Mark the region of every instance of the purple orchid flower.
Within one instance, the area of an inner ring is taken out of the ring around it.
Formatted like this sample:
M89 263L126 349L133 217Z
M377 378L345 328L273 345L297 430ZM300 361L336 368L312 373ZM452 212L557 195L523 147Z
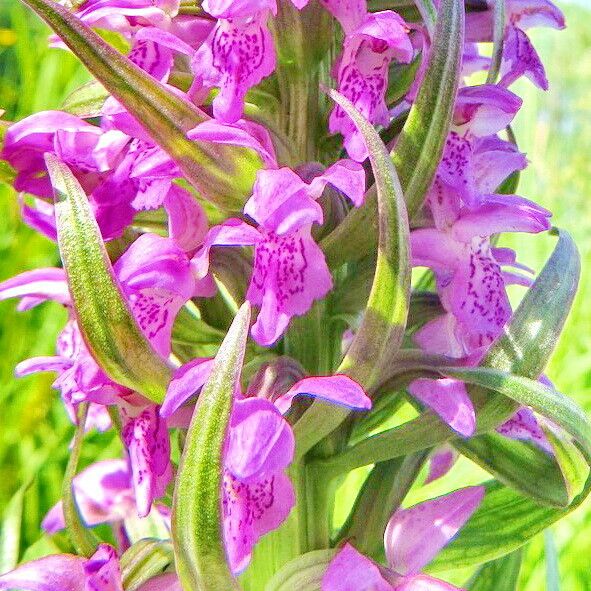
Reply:
M123 591L123 586L119 561L115 550L107 544L100 544L91 558L86 558L69 554L52 555L23 564L14 570L0 576L0 590L6 590L21 589L29 591ZM152 578L138 587L138 591L181 591L181 586L175 574L167 573Z
M346 544L331 562L322 580L322 591L439 591L457 591L457 588L443 581L424 575L420 572L457 533L480 504L484 495L484 487L478 486L458 490L439 498L430 500L410 508L396 511L388 523L384 538L384 543L388 568L384 568L362 555L350 544Z
M238 383L226 447L223 486L223 506L225 543L230 565L235 573L241 572L249 563L252 550L260 537L278 527L288 516L295 502L293 487L284 471L292 461L294 452L294 437L290 426L283 417L296 396L311 396L362 411L371 407L371 401L356 382L344 375L312 377L301 379L285 392L273 397L273 401L255 395L247 398L241 398ZM181 406L199 392L209 377L212 367L212 359L196 359L179 369L171 382L160 412L163 417L179 416Z
M260 537L278 527L286 519L295 503L295 494L290 480L284 472L293 459L295 443L291 428L279 411L270 401L257 398L235 400L230 426L225 461L222 504L225 542L230 565L234 573L241 572L249 563L252 550Z
M86 525L90 527L103 523L116 523L137 512L128 461L121 459L99 461L89 466L73 478L73 488L77 506ZM62 502L60 500L46 515L42 523L42 527L46 532L51 534L57 532L65 527Z
M79 402L88 401L104 405L117 404L120 408L124 422L123 438L129 452L138 511L141 517L149 512L153 499L161 495L171 476L168 432L165 422L160 418L158 406L146 404L146 400L109 379L91 356L81 336L76 322L72 318L58 340L56 357L31 359L18 365L17 374L24 375L37 371L55 371L59 374L54 386L60 389L64 400L71 413ZM156 351L165 359L170 355L172 325L179 310L190 298L201 293L211 293L208 279L197 283L192 274L188 257L172 240L148 233L138 238L114 265L114 271L138 324ZM0 298L21 297L26 308L50 298L70 306L64 272L59 269L47 269L26 273L0 284Z
M193 94L203 88L219 87L220 91L213 101L213 112L216 119L232 124L242 117L245 96L248 90L274 71L276 63L276 58L273 40L267 25L270 11L263 9L253 14L219 19L215 27L207 39L194 55L192 62L192 68L196 78L192 91Z
M506 25L499 85L507 87L524 75L542 90L548 90L548 82L542 62L532 43L526 33L528 29L541 26L562 30L565 26L564 15L550 0L505 0L506 10ZM467 16L466 28L468 41L492 41L493 19L492 14L495 0L487 0L489 10L470 13Z
M457 217L447 231L431 228L418 229L411 233L412 264L430 267L435 273L439 295L446 314L429 322L414 335L414 340L423 350L459 358L474 355L480 356L499 334L511 315L511 309L506 290L506 284L527 280L521 276L502 271L501 264L515 265L514 257L505 250L492 249L488 236L502 231L518 231L535 233L549 229L549 212L520 197L507 195L490 195L485 198L484 205L474 209L462 208L456 214L454 204L439 204L442 217L449 221ZM460 381L448 378L436 379L421 378L410 384L409 391L415 398L433 410L448 424L462 436L471 436L475 427L475 414L464 384Z
M328 9L341 21L346 32L343 51L334 68L334 74L338 83L338 90L351 101L367 120L374 124L387 126L391 118L385 101L388 79L388 68L393 59L407 64L413 58L413 47L408 35L408 29L402 18L394 12L390 11L367 13L361 18L361 10L357 3L341 2L326 2ZM339 106L334 106L329 122L330 133L343 133L345 149L351 158L360 162L364 161L368 156L367 148L362 137L351 120Z
M307 184L289 168L259 171L253 190L253 195L245 205L244 212L258 224L256 228L238 219L230 219L210 230L201 249L192 261L198 277L204 276L209 266L209 251L214 246L255 246L254 269L247 295L248 300L262 309L251 331L254 339L261 345L271 345L280 337L287 327L292 316L304 314L316 299L322 298L332 287L332 279L323 255L311 236L312 223L322 223L323 217L321 206L316 202L328 182L348 196L355 205L360 206L364 193L364 172L360 165L350 161L339 161Z

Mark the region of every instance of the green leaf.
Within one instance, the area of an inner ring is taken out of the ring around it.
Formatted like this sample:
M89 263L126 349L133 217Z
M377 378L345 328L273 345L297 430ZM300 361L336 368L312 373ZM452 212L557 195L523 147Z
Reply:
M144 539L132 545L129 549L125 551L121 558L121 575L123 586L126 591L135 591L153 577L163 572L166 568L174 563L174 557L172 544L166 541L150 539Z
M528 406L538 413L546 417L564 429L576 440L587 457L591 459L591 423L585 413L576 403L553 388L534 380L524 377L505 373L496 369L479 367L481 368L449 368L442 369L442 373L448 376L460 379L470 384L475 384L508 397L515 401L521 406Z
M71 93L64 101L62 105L62 110L77 116L84 118L100 117L102 114L102 109L105 102L109 95L108 91L97 81L94 80L85 84Z
M76 429L64 478L62 492L64 520L71 540L77 553L89 557L93 555L99 543L98 538L83 523L78 510L73 489L73 479L76 473L84 436L89 403L85 402L80 404L77 417L78 423Z
M434 32L437 18L437 10L432 0L415 0L415 3L421 15L430 37L433 37Z
M387 523L394 511L399 507L415 480L428 455L425 451L417 453L410 454L403 458L399 458L376 464L365 481L356 499L348 519L337 536L337 542L349 539L354 540L355 547L364 554L376 557L383 553L384 535Z
M24 496L27 486L23 484L16 492L9 501L4 509L0 531L0 574L3 574L15 568L19 561L20 545L24 503Z
M378 381L392 355L399 349L406 323L410 298L410 281L409 226L404 199L396 172L385 146L372 125L358 112L350 101L332 89L328 94L348 115L364 138L373 172L379 212L379 240L376 266L371 291L361 324L350 347L337 372L347 374L367 389ZM347 410L315 400L295 426L299 457L335 429L348 414Z
M55 210L60 254L67 274L69 288L81 333L93 357L111 379L140 393L156 403L163 401L171 375L170 368L153 349L134 319L114 275L99 229L87 199L80 185L66 165L50 154L46 154L46 161L55 196Z
M453 446L464 455L486 470L500 481L538 501L550 505L561 507L567 506L572 499L566 486L560 464L552 457L540 449L521 441L516 441L493 432L466 440L456 439Z
M391 156L402 185L410 220L419 211L435 176L451 124L456 95L461 75L461 60L464 36L464 8L462 0L441 0L436 26L424 80ZM370 189L364 207L351 211L342 223L320 243L330 267L335 268L346 262L360 260L374 250L378 237L370 230L377 227L377 199Z
M221 502L224 446L234 397L235 385L239 382L250 321L250 306L247 302L241 307L217 353L211 375L201 392L191 421L179 466L173 500L172 529L176 568L184 591L212 591L240 589L227 564L222 529L222 506Z
M487 563L481 566L466 586L467 591L517 591L517 586L523 557L521 548L499 559Z
M107 90L124 105L129 112L146 130L155 142L174 159L188 181L196 187L202 195L223 209L240 210L246 198L250 195L256 171L261 165L259 157L251 150L188 140L186 132L208 118L206 114L178 94L168 89L122 55L67 9L51 0L22 0L45 21Z
M336 554L337 550L317 550L305 554L291 561L287 564L269 581L265 587L265 591L321 591L321 587L322 579L331 561Z

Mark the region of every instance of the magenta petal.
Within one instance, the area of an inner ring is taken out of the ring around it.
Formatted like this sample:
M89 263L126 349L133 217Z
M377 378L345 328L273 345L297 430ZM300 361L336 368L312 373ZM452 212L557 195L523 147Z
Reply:
M444 581L425 575L411 575L400 580L395 587L396 591L462 591L462 590Z
M344 30L347 34L351 32L359 26L367 13L367 6L365 0L322 0L322 4L340 23Z
M321 591L393 591L397 589L384 580L377 565L357 551L354 547L347 543L331 562L322 580Z
M181 248L186 251L194 251L203 241L208 229L208 222L207 217L203 209L197 200L187 191L173 184L164 201L164 206L168 215L168 221L169 237Z
M402 509L395 512L388 523L384 539L387 560L392 569L402 575L410 575L419 573L457 533L470 517L483 499L485 490L481 485L458 490L449 494L419 504L407 509Z
M103 523L122 520L135 512L135 503L128 464L124 459L99 461L91 465L74 477L73 483L76 503L86 525L91 527ZM42 528L49 533L53 533L64 527L61 502L52 508L43 521Z
M145 517L150 511L153 500L162 494L171 477L169 432L165 421L158 413L158 407L151 405L143 409L122 409L123 421L122 438L128 451L130 460L133 484L137 506L138 516Z
M244 483L232 476L229 471L224 474L223 491L224 534L227 554L232 571L237 574L244 570L248 564L255 544L261 536L278 527L288 516L295 503L295 496L291 482L287 476L280 472L263 476L248 483Z
M69 368L73 365L73 360L59 356L48 356L46 357L36 357L25 360L19 363L15 368L15 375L18 377L23 377L34 373L48 371L54 371L59 373Z
M276 59L273 39L267 26L268 10L253 14L227 19L219 19L209 38L193 56L192 67L197 79L200 79L205 87L219 87L220 91L213 101L213 110L216 119L228 123L234 123L242 117L245 96L248 90L274 71L276 63Z
M261 240L261 236L257 229L237 218L230 218L220 225L212 227L207 234L200 249L191 260L191 266L193 271L198 279L204 278L207 274L209 270L209 257L210 251L213 246L250 246L255 244Z
M421 347L426 352L445 355L455 358L460 358L465 356L467 352L456 336L457 322L453 314L448 313L434 319L427 323L413 335L413 341Z
M323 219L322 209L315 199L321 195L323 185L319 192L317 186L306 184L294 171L287 167L278 169L258 171L252 197L247 201L244 207L244 213L268 230L280 234L284 234L314 223L322 223Z
M550 229L549 212L515 196L501 196L499 200L495 194L487 198L481 206L471 211L462 212L460 219L453 226L452 235L456 240L467 243L473 238L479 236L491 236L496 233L509 232L521 232L536 233Z
M209 14L219 19L229 19L239 17L246 17L265 10L270 10L273 14L277 14L277 6L275 0L204 0L201 7Z
M178 408L193 396L197 394L209 378L213 365L213 359L207 358L195 359L179 368L175 373L168 387L166 396L160 410L160 415L166 418L170 417Z
M362 165L353 160L340 160L328 168L320 175L312 180L310 187L312 196L316 198L320 197L326 183L330 183L350 199L355 206L359 207L363 204L365 193L365 171Z
M503 55L500 72L501 78L498 85L509 86L522 76L527 77L534 85L543 90L548 90L549 85L543 64L538 54L526 33L519 28L515 27L509 27L506 33Z
M260 344L266 346L275 342L281 335L294 315L301 315L308 311L315 299L322 299L332 287L332 278L327 266L323 253L311 236L309 227L299 231L280 236L270 232L266 234L265 240L255 246L255 257L253 274L246 298L254 305L261 305L261 310L251 332L254 339Z
M89 560L84 563L84 570L87 578L85 590L89 591L123 591L119 561L115 550L110 546L106 544L100 544L97 550Z
M429 467L428 474L425 480L425 485L442 477L448 473L454 465L460 454L450 445L443 445L442 447L435 450L429 459Z
M505 128L513 119L522 105L522 99L507 89L497 85L484 84L484 85L464 87L459 90L454 116L454 122L458 127L468 124L471 134L480 137L494 134Z
M333 376L311 377L301 380L294 385L288 392L277 399L275 404L283 414L288 411L295 396L302 395L311 396L355 409L364 410L370 409L372 405L371 401L360 385L348 376L338 374Z
M282 415L272 402L261 398L248 398L243 400L236 400L233 408L225 461L226 468L235 476L244 482L261 473L275 472L285 468L292 462L295 446L295 441L291 428Z
M47 300L47 299L56 301L64 305L69 305L71 301L66 278L65 271L60 268L42 268L22 273L12 278L0 283L0 300L3 300L15 297L32 297Z
M240 120L233 124L225 124L212 119L200 124L186 135L191 139L198 141L208 141L217 143L226 144L249 148L256 151L261 157L265 165L270 168L277 168L277 160L272 142L268 131L263 126L253 122L244 120Z
M16 569L0 576L0 590L26 589L28 591L86 591L84 564L87 559L67 554L53 555L22 564Z
M528 408L522 407L507 421L497 428L497 432L511 439L526 441L530 441L548 453L552 453L552 447L538 421L532 411Z
M461 435L467 437L471 436L474 432L476 424L476 418L474 409L463 382L448 378L434 380L426 378L420 378L413 381L408 388L413 397L432 410L447 424Z

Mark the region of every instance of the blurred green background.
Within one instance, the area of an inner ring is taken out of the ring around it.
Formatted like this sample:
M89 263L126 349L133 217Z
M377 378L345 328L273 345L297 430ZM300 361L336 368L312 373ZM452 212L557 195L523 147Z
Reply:
M546 372L559 388L591 412L591 214L587 203L591 194L591 6L584 0L576 2L557 2L567 15L567 31L534 30L531 35L546 65L552 89L546 94L522 80L512 89L524 98L524 106L514 125L520 148L527 153L531 164L522 177L519 193L554 211L554 223L571 231L579 246L583 262L583 274L580 289L563 337ZM17 380L12 376L15 363L32 356L53 354L55 339L65 320L64 312L58 305L46 304L25 314L16 313L14 301L0 303L0 512L20 519L21 490L25 495L21 548L30 547L28 557L47 551L49 542L40 538L39 521L60 494L61 480L72 430L55 392L50 387L52 376L36 376ZM47 29L14 0L0 2L0 109L6 109L5 120L17 120L35 111L58 108L69 92L88 79L87 73L68 52L47 49ZM29 269L59 264L56 246L20 223L16 194L0 181L0 280ZM561 589L565 591L591 591L591 504L590 500L553 529L560 560ZM545 589L544 540L541 536L528 546L519 589L526 591ZM504 242L518 249L521 261L539 270L553 246L553 239L545 236L514 236ZM92 436L84 447L87 458L113 457L117 442L109 436ZM0 537L0 567L10 559L10 544ZM26 492L20 487L31 480Z

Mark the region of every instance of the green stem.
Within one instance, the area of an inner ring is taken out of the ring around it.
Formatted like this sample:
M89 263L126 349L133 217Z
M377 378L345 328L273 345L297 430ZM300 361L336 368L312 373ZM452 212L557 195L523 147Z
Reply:
M493 46L493 52L486 82L488 84L494 84L497 80L501 65L503 53L506 20L505 7L505 1L496 0L494 4Z
M80 404L78 411L78 423L72 445L70 456L64 477L62 492L64 517L66 526L72 542L77 553L84 556L89 557L93 555L99 542L98 538L88 529L82 521L79 513L73 491L73 479L76 474L80 456L89 404L85 402Z

